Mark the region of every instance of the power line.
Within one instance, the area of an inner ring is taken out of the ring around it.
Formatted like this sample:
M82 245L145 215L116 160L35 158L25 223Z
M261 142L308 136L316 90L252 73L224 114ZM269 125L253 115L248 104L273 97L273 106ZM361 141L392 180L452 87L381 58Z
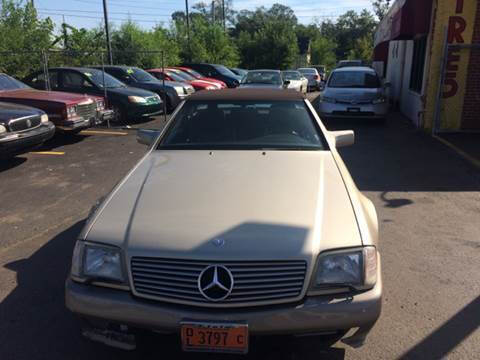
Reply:
M102 20L105 18L97 16L77 15L55 13L40 11L37 12L44 15L55 16L62 16L80 18L97 19ZM160 22L157 20L135 19L131 19L132 21L137 22L153 23L157 24ZM127 18L122 18L124 19L118 18L109 18L109 20L116 21L125 21L130 20Z
M140 13L121 12L109 11L109 14L122 15L146 16L155 16L170 17L171 15L164 14ZM56 9L38 8L38 10L43 11L65 12L72 12L76 13L78 12L83 13L87 13L98 14L99 12L100 11L86 10L80 10ZM65 14L69 17L71 15Z

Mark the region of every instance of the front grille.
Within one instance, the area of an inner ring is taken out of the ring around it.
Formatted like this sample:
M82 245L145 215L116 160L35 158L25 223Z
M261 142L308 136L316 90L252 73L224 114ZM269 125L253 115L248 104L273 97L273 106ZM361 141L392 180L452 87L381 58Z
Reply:
M337 98L336 103L343 104L360 105L371 104L372 102L372 100L344 100L338 99Z
M265 305L271 303L292 301L300 295L304 284L307 265L305 261L226 261L216 262L181 260L141 257L133 257L131 261L131 268L134 287L138 295L163 301L178 303L192 303L204 306L228 305L235 306ZM198 280L202 271L212 265L221 265L228 269L233 277L233 288L229 296L222 301L214 302L205 298L200 291L198 285Z
M93 102L89 104L81 104L77 105L77 109L76 111L77 115L85 119L90 119L96 117L96 114L97 106L95 102Z
M375 116L375 113L373 112L367 112L357 111L359 112L351 111L333 111L332 114L334 116L339 116L358 117L370 117Z
M40 125L41 121L41 117L39 116L33 116L35 117L30 117L26 118L18 119L11 120L8 124L8 126L11 132L16 132L28 130L36 127Z

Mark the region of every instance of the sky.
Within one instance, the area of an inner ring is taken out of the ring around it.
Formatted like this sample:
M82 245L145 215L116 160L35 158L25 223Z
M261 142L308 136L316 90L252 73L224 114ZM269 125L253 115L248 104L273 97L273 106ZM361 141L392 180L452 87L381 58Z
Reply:
M234 10L254 10L260 6L270 7L273 3L279 3L291 7L294 11L300 23L306 24L327 19L335 20L339 16L349 10L360 11L364 9L372 10L371 0L232 0ZM107 0L110 22L119 25L124 21L130 18L146 29L153 27L159 23L168 26L172 13L178 10L185 10L185 0ZM59 26L62 22L62 16L65 16L65 22L76 27L92 28L101 24L103 17L103 0L33 0L38 12L41 17L50 17ZM189 0L190 9L195 3L203 2L201 0ZM203 0L204 3L212 0Z

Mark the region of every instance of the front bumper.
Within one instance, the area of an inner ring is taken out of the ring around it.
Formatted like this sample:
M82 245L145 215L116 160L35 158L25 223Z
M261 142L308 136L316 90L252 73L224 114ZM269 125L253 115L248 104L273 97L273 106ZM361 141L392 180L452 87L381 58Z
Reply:
M306 297L302 303L266 306L256 308L210 309L163 303L134 297L131 292L77 283L68 278L66 282L66 307L82 317L105 320L109 323L119 324L166 333L176 334L180 333L180 323L187 319L192 321L235 322L247 322L250 335L306 335L358 328L354 335L344 341L353 346L361 346L365 340L366 336L380 316L382 291L381 267L379 261L377 283L373 289L362 293L355 294Z
M388 115L389 107L388 103L378 104L350 104L328 103L320 101L319 104L319 114L321 118L360 118L383 119Z
M97 112L97 116L91 125L94 126L99 125L107 121L111 121L114 117L114 111L112 110L100 110L98 111Z
M12 134L13 135L0 138L0 158L14 156L28 151L42 144L54 136L55 130L55 126L52 122L51 123L43 124L34 129Z
M155 116L163 113L163 103L157 103L159 104L141 105L130 105L127 109L127 114L128 118L133 118L146 117Z
M56 124L57 129L59 129L65 131L77 131L83 129L85 129L91 127L92 120L90 119L86 119L82 117L78 117L71 120L67 120L60 122L57 126Z

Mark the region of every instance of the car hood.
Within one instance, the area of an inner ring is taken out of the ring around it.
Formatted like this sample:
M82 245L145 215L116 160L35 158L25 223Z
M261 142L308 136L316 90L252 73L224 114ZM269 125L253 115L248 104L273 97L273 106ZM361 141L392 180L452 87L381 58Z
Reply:
M164 88L163 84L163 80L159 80L157 81L138 83L138 86L143 88L146 89L155 91L156 90L160 90ZM177 87L181 86L183 87L188 86L190 85L185 82L181 82L171 81L165 80L165 88L169 88L169 87L173 89L173 87L177 86Z
M283 86L281 85L267 84L259 84L253 83L251 84L241 84L240 83L239 88L255 88L276 89L283 89Z
M22 105L0 102L0 123L4 123L9 121L9 120L21 118L25 117L36 116L43 114L44 112L40 110L30 107Z
M49 91L30 89L18 89L20 90L4 91L0 91L0 98L11 99L30 99L44 101L51 101L53 102L69 104L82 102L89 98L97 98L90 95L83 95L65 92Z
M327 151L274 151L263 153L259 151L178 151L154 151L145 157L136 168L113 193L90 220L80 238L121 247L126 251L127 256L151 256L199 259L253 259L305 258L311 260L322 250L361 245L361 239L349 197L331 153ZM218 249L212 241L218 238L225 240L225 245Z
M350 100L365 101L371 101L377 98L381 95L383 95L383 89L379 88L326 88L323 95L324 96L333 98L337 100L352 101Z

